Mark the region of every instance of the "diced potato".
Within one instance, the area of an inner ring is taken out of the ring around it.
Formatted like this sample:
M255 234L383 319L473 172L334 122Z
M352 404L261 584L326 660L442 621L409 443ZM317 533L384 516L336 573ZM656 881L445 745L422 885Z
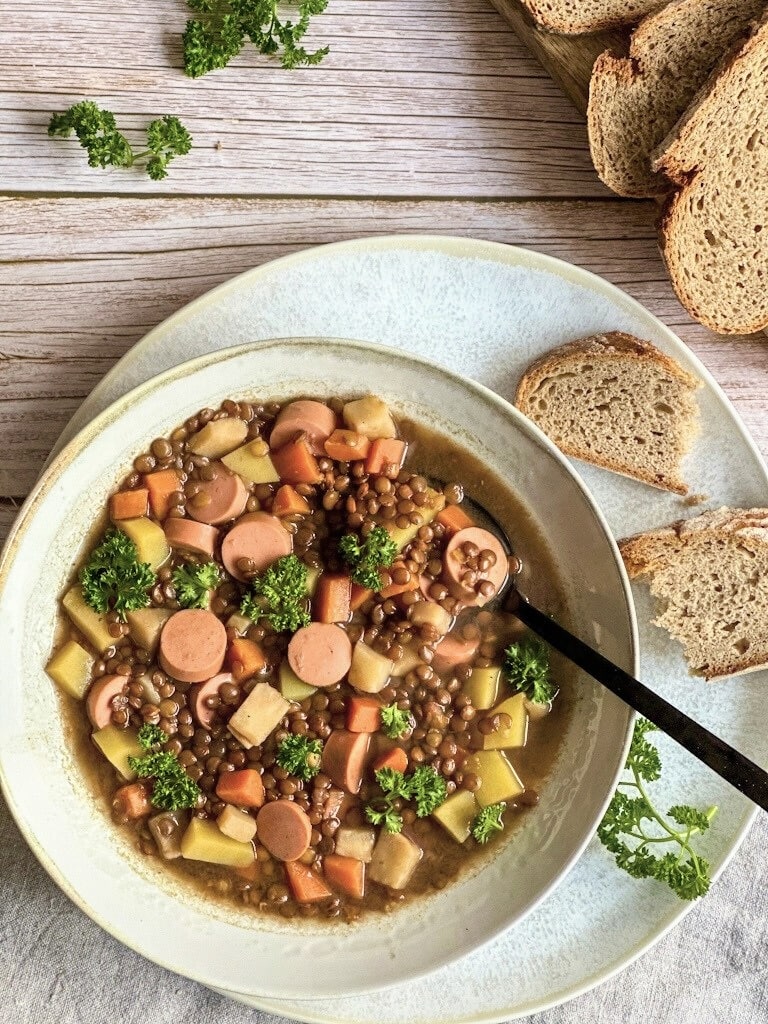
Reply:
M463 843L469 836L472 823L478 811L478 806L474 794L466 790L460 789L450 796L431 814L448 832L458 843Z
M166 811L156 815L149 819L147 824L161 856L169 860L181 857L181 840L189 822L189 814L183 810L178 811Z
M288 661L284 660L281 664L279 670L280 690L283 696L286 700L299 703L316 692L317 688L304 683L292 670Z
M477 751L465 760L463 769L465 773L475 773L480 781L480 787L474 795L481 808L501 801L511 801L524 792L525 788L511 764L499 750Z
M290 709L290 704L277 690L267 683L258 683L230 719L228 725L230 732L247 748L261 744L274 729Z
M426 491L430 500L418 509L419 513L422 518L421 522L417 524L412 524L405 528L401 528L394 525L394 520L389 521L385 526L391 537L397 544L398 550L402 550L414 540L421 526L429 524L445 505L445 498L443 494L430 488Z
M120 521L120 530L129 536L136 546L139 562L148 563L153 571L157 571L170 557L171 551L162 528L156 523L145 517Z
M268 453L262 453L264 442L259 439L248 443L226 455L221 460L225 466L248 482L256 484L263 484L279 482L280 477Z
M308 596L311 597L314 595L321 572L321 568L309 568L308 566L306 584L306 591Z
M385 688L394 668L394 662L372 649L361 640L356 643L353 651L351 665L348 676L349 683L358 690L367 693L377 693Z
M138 646L146 650L153 656L157 649L162 628L173 613L170 609L149 607L125 613L130 630L131 637Z
M228 629L234 629L240 637L245 636L249 628L253 625L253 621L247 617L237 613L232 613L225 624Z
M59 687L76 699L83 699L90 685L92 667L95 659L81 645L72 640L68 640L56 653L51 659L46 667L46 671Z
M367 396L361 399L347 403L343 409L343 417L345 425L352 430L373 439L378 438L393 438L397 436L396 428L388 406L381 399L374 396Z
M241 842L223 834L213 821L193 817L181 841L181 853L184 858L233 867L247 867L254 861L255 853L251 842Z
M241 842L250 842L256 834L256 820L247 812L228 804L217 818L217 826L224 835Z
M341 826L335 834L335 851L338 855L352 858L367 863L371 861L376 840L376 834L373 828L362 826Z
M423 852L416 844L401 833L397 834L381 830L370 863L368 877L374 881L394 889L402 889L407 886L422 856Z
M145 702L150 704L159 705L162 699L152 679L152 674L146 673L134 680L142 685L143 697Z
M80 586L74 586L62 597L62 605L75 626L99 653L116 643L115 639L110 635L105 615L95 611L86 604Z
M116 769L126 781L131 781L136 777L135 773L128 764L128 757L142 757L145 752L138 741L136 732L132 729L120 729L110 724L92 734L92 739L104 755Z
M525 705L529 720L536 721L545 717L552 709L552 701L542 703L533 701L526 698Z
M392 675L398 678L404 677L411 671L412 671L422 663L418 655L416 646L412 645L403 647L403 654L401 658L394 663Z
M219 459L241 446L247 437L248 427L244 421L238 418L227 417L209 422L189 440L187 446L192 453L214 459Z
M501 680L501 668L497 666L491 666L482 668L474 667L469 679L463 684L462 692L471 698L472 704L477 710L486 710L492 708L498 699Z
M508 728L498 730L483 737L483 750L489 750L524 747L527 739L528 715L526 708L526 697L524 693L519 693L499 704L490 711L489 715L505 714L510 717L511 723Z
M409 619L416 626L432 625L442 636L449 632L454 617L442 606L432 601L419 601L411 605Z

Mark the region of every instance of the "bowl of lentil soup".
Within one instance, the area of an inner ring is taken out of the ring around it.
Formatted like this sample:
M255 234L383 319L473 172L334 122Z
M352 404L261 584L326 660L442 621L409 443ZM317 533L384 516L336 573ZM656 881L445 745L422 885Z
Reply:
M18 519L0 565L0 638L9 653L6 714L0 725L0 775L12 811L43 865L82 908L119 939L171 970L230 990L274 996L318 996L376 989L422 974L474 949L528 913L563 877L593 833L623 764L631 717L624 705L545 651L493 602L509 572L533 599L632 671L636 629L623 568L605 523L575 473L536 428L492 392L421 360L365 343L301 339L248 346L192 361L136 389L87 427L49 467ZM467 511L464 494L490 510L513 540L512 557Z

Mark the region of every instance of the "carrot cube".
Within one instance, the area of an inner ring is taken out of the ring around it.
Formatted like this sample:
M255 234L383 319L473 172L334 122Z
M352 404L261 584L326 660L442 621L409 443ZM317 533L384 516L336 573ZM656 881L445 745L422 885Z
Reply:
M216 793L220 800L238 807L259 808L265 803L265 790L260 774L256 769L249 768L223 773L217 778Z
M395 463L400 468L404 463L407 447L405 442L396 438L377 438L372 443L365 465L365 470L370 474L378 474L382 473L386 465Z
M332 892L318 873L299 861L285 862L284 867L288 883L295 900L300 903L312 903L319 902L332 896Z
M354 898L362 899L364 895L365 879L365 863L359 860L336 854L329 854L324 857L324 872L329 883L339 891Z
M323 573L318 579L313 600L313 617L316 621L324 623L347 623L351 615L351 600L352 582L348 576L341 574Z
M238 637L230 642L227 652L227 663L234 679L239 682L258 673L266 664L266 659L261 648L256 642L244 637Z
M309 504L303 496L299 494L291 485L285 484L278 489L273 499L271 513L278 517L283 517L291 515L302 515L309 514L311 510Z
M371 441L367 436L350 430L336 429L325 442L325 450L329 457L335 460L346 462L358 461L366 458L369 452Z
M441 524L445 529L447 536L450 537L461 530L476 525L473 521L459 505L447 505L436 514L435 521Z
M143 482L149 492L149 503L154 516L161 521L166 518L170 507L170 496L181 488L178 472L173 469L166 469L143 475Z
M352 611L357 610L371 598L375 592L352 582L351 591L350 607Z
M387 578L391 580L391 575L392 571L398 568L404 568L403 563L395 563L390 569L384 571L390 575L383 578L384 585L380 588L379 593L384 599L393 597L419 588L420 584L420 578L415 573L411 573L408 582L402 584L398 584L391 582L385 582Z
M113 799L113 808L117 815L130 820L135 820L149 814L152 809L149 790L146 784L142 782L133 782L118 789L115 793Z
M305 440L300 436L270 454L276 471L283 482L291 484L303 483L312 484L318 483L323 479L316 458L311 453Z
M379 755L372 763L372 768L374 772L384 768L390 768L399 772L405 772L408 765L408 756L405 751L400 747L394 747L389 750Z
M149 492L146 488L137 488L139 489L117 492L110 497L110 516L113 521L144 517L147 513Z
M374 697L351 696L347 699L346 716L346 727L349 732L358 733L376 733L381 727L381 703Z

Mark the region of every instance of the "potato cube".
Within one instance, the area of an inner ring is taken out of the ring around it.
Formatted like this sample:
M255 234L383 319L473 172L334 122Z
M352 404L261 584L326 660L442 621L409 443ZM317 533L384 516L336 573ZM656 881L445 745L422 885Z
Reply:
M500 729L483 737L483 750L489 750L524 747L527 739L528 715L526 708L526 697L524 693L519 693L514 696L502 702L492 709L489 715L502 714L508 715L511 720L509 727L504 729Z
M247 748L261 744L276 727L290 708L290 704L277 690L267 683L258 683L229 720L228 729Z
M444 635L449 632L454 617L440 605L432 601L418 601L410 607L410 621L416 626L428 625L433 626L439 634Z
M75 626L98 652L102 652L114 644L115 640L109 632L105 614L94 611L85 601L80 586L74 586L62 597L62 605Z
M181 841L181 851L184 858L233 867L247 867L254 861L255 855L251 842L241 842L223 834L213 821L193 817Z
M126 617L130 630L131 639L140 647L154 655L158 646L162 628L173 613L170 609L150 607L127 612Z
M358 690L367 693L377 693L385 688L394 668L394 662L369 647L362 640L357 642L353 650L351 665L348 676L349 683Z
M224 456L221 461L233 472L237 474L246 481L256 484L279 483L280 477L268 453L260 453L264 442L258 441L250 442ZM257 446L255 452L253 446Z
M404 677L422 663L418 655L416 645L409 645L404 647L402 657L394 663L392 675L398 678Z
M362 826L342 826L337 831L335 837L335 851L338 855L352 858L367 863L371 861L376 840L376 834L373 828Z
M228 619L226 623L227 629L233 629L237 632L238 636L243 637L247 633L249 628L253 625L253 621L247 617L237 613L233 613Z
M432 815L458 843L463 843L469 836L472 823L478 811L478 805L473 793L463 789L457 791L446 799L432 814Z
M423 854L422 850L411 840L401 833L397 834L382 830L374 849L369 869L369 879L394 889L402 889L407 886Z
M217 818L216 822L219 829L224 835L241 842L250 842L256 834L256 820L247 812L231 805L227 805Z
M285 699L291 701L299 703L316 692L317 688L303 682L292 670L287 660L284 660L281 664L279 669L280 691Z
M92 668L94 661L93 656L74 640L68 640L53 656L46 667L46 671L59 687L76 699L83 699L90 685Z
M228 454L243 444L247 436L248 428L246 423L240 418L227 417L209 422L189 440L187 446L192 453L214 459L218 459Z
M464 772L477 774L481 785L474 795L481 808L501 801L511 801L521 794L525 788L511 764L499 750L478 751L468 757L464 764Z
M445 505L445 499L444 495L429 488L427 492L429 501L418 509L422 522L403 528L392 525L394 520L388 522L385 526L391 537L397 544L398 550L402 550L413 541L421 527L431 522L437 514Z
M471 698L472 704L477 710L486 710L492 708L498 699L501 680L501 668L496 666L482 668L474 667L470 678L462 687L462 692Z
M153 571L157 571L168 559L172 553L163 530L158 524L145 517L120 521L119 529L129 536L136 546L139 563L148 563Z
M145 752L138 741L136 732L132 729L122 730L110 724L92 734L93 741L105 756L126 781L132 781L137 776L127 761L129 757L142 757Z
M381 399L374 396L367 396L361 399L347 403L343 409L343 417L345 425L351 430L371 438L393 438L397 436L395 425L388 407Z

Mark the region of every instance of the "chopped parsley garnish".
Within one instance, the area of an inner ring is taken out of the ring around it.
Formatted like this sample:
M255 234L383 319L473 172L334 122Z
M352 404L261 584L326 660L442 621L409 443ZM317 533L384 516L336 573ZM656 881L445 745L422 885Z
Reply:
M310 623L307 595L307 567L294 555L288 555L277 560L262 574L250 582L251 591L243 597L240 608L241 614L255 622L262 618L266 619L277 632L293 632Z
M430 814L447 799L447 789L445 779L430 765L420 765L410 776L388 767L375 771L375 778L382 792L381 797L376 797L365 807L365 814L368 821L375 825L382 825L388 832L399 833L403 826L403 820L396 804L397 799L415 802L417 817L425 817Z
M152 752L140 757L128 757L129 765L139 778L153 778L151 801L156 808L170 811L195 807L201 792L200 788L187 774L176 756L168 752Z
M279 743L275 757L277 764L290 774L307 782L319 773L321 761L322 744L319 739L309 740L306 736L296 735L289 735Z
M621 781L597 831L598 838L615 856L616 864L635 878L654 878L668 885L681 899L692 900L705 894L710 886L709 863L694 850L691 844L692 837L707 830L718 808L714 806L703 812L687 805L677 805L670 807L665 818L654 806L643 783L657 781L661 774L661 760L657 749L646 738L646 734L657 727L645 719L637 719L626 767L632 778ZM672 843L672 850L658 857L653 851ZM624 790L635 791L633 796Z
M527 637L509 646L505 651L502 669L503 675L512 687L519 691L524 692L531 702L545 704L553 700L557 693L557 688L549 679L549 659L547 647L541 640L535 637Z
M217 565L213 561L200 565L181 565L175 568L172 575L172 581L176 594L176 599L183 608L194 608L203 609L208 607L210 594L221 582L221 576Z
M474 818L470 831L475 840L481 844L486 844L496 831L502 831L504 827L502 817L507 805L503 801L483 807Z
M389 738L394 739L402 737L410 730L413 725L413 719L410 712L401 710L395 702L381 708L380 714L382 726L382 730Z
M356 584L376 592L381 589L380 568L390 568L398 551L397 545L384 527L376 525L363 541L355 534L346 534L339 541L339 552L342 558L351 568L351 578Z
M135 544L127 535L114 528L109 528L101 543L91 554L79 577L84 599L88 606L101 614L112 609L123 622L126 612L147 607L150 603L149 591L155 584L157 579L149 564L139 562Z
M408 779L410 799L416 801L416 813L418 817L425 817L430 814L446 800L448 796L445 779L430 765L420 765Z
M137 739L140 745L145 751L150 751L158 748L168 741L168 736L159 726L146 723L138 729Z

